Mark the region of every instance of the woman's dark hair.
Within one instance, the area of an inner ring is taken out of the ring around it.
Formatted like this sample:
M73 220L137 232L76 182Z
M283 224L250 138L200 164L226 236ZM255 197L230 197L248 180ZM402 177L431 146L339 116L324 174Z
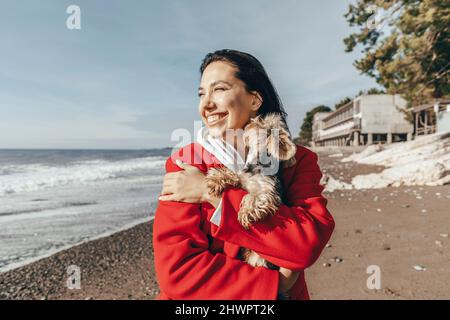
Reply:
M223 49L210 53L208 53L203 60L200 69L200 74L202 75L207 66L211 63L217 61L223 61L229 63L237 68L235 76L242 81L243 81L248 92L257 91L261 96L263 101L261 106L258 110L258 114L263 116L269 113L275 113L280 115L290 135L290 132L287 123L287 114L285 111L280 98L276 90L262 64L253 56L247 53L229 49ZM288 204L286 196L283 187L282 166L280 165L277 174L280 183L276 183L280 192L283 203Z
M261 96L263 101L261 106L258 111L258 115L264 115L268 113L275 113L280 115L289 132L287 121L287 114L284 109L280 98L277 92L263 66L255 57L247 53L229 49L223 49L207 54L204 58L200 67L200 71L201 75L209 64L216 61L222 61L227 62L234 66L238 69L235 75L237 78L244 82L247 92L257 91Z

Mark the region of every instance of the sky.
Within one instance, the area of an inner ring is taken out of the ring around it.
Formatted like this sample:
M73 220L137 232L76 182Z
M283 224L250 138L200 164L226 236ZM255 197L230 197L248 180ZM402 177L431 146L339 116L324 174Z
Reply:
M129 149L172 147L178 143L171 136L176 128L185 128L194 135L194 122L199 121L198 104L199 67L202 59L209 52L225 48L241 50L253 54L262 62L279 93L288 115L288 124L293 135L297 136L305 113L319 104L332 106L346 96L352 97L360 90L376 86L374 80L361 74L352 64L360 52L345 53L343 39L352 32L343 16L351 1L337 0L227 0L152 0L148 1L86 0L64 0L24 1L2 0L0 14L0 148ZM79 5L81 29L69 29L65 24L70 15L65 10L71 5Z

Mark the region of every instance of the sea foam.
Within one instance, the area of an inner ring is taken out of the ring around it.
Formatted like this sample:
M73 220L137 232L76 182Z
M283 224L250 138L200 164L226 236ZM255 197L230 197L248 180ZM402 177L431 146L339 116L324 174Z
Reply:
M45 188L58 187L73 184L82 184L88 182L111 179L147 170L163 168L166 157L154 156L152 157L139 158L117 161L96 160L82 161L78 161L66 166L50 166L43 164L11 165L0 167L0 172L4 174L0 176L0 197L15 193L34 191Z

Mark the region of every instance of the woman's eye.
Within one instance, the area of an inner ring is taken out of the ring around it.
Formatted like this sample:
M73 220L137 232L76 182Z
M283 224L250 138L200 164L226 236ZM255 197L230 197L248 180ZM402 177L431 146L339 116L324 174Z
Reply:
M213 90L215 91L219 91L217 90L224 91L227 89L222 87L218 87ZM198 93L198 97L204 96L204 93Z

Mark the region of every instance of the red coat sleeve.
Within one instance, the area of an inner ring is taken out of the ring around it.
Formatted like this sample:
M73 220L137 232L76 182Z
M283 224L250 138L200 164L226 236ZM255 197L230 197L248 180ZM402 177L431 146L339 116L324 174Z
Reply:
M291 206L281 205L277 213L261 222L256 223L246 230L238 223L237 216L241 200L248 193L241 189L226 189L222 196L222 217L219 227L213 226L213 236L240 246L253 250L269 261L279 266L296 271L304 270L315 262L331 236L335 225L333 218L326 207L327 201L321 194L323 190L320 181L322 175L317 162L317 154L302 147L298 147L302 149L297 151L297 161L293 177L287 189L287 197Z
M155 269L161 290L172 299L255 299L272 300L276 299L278 288L278 272L261 267L257 268L252 267L244 262L227 256L219 252L214 254L208 250L209 245L207 236L201 229L201 218L200 205L167 201L160 201L155 215L153 234ZM169 157L166 163L166 172L172 172L180 170Z

